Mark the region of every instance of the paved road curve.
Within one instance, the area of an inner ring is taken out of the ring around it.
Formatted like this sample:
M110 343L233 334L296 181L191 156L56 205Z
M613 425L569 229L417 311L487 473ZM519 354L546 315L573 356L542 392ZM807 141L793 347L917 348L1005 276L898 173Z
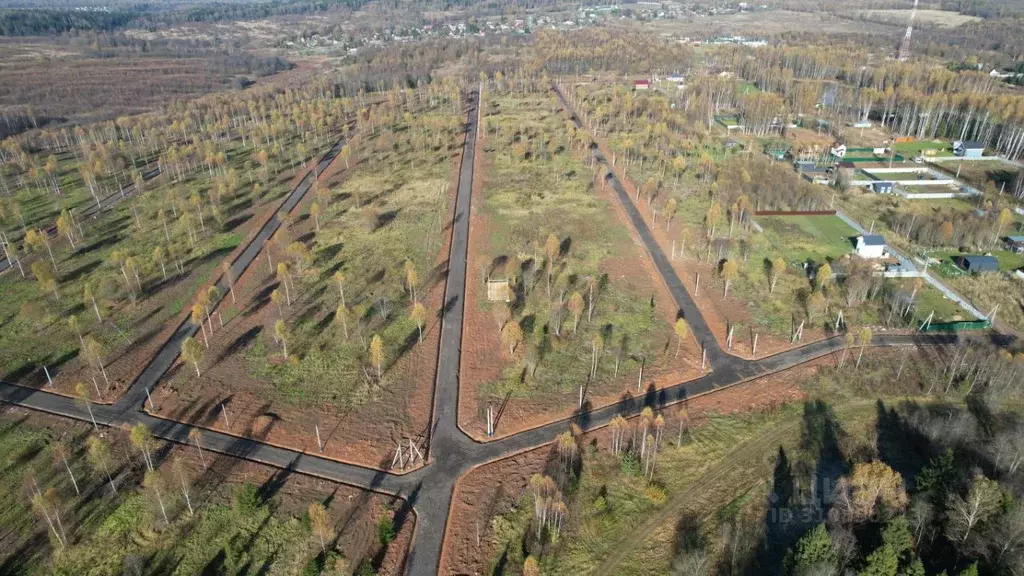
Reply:
M634 416L647 405L656 409L753 378L776 372L842 349L845 343L841 336L817 342L756 361L747 361L722 352L693 302L618 180L610 180L632 223L698 339L705 341L715 371L703 377L597 409L584 411L570 418L487 443L476 443L457 427L460 346L463 320L470 207L477 122L477 93L471 93L467 100L467 128L454 216L442 321L440 349L428 449L429 465L403 476L368 468L339 462L205 429L204 442L208 450L300 473L400 496L416 514L416 529L406 565L409 576L429 576L437 573L454 486L457 479L472 467L548 443L573 420L587 431L607 424L615 415ZM141 411L146 389L156 385L178 356L181 340L199 329L185 321L156 355L123 398L111 406L86 406L66 397L0 382L0 401L107 426L118 426L143 422L160 438L185 444L191 426L148 415ZM239 276L254 260L280 223L275 215L232 263L232 270ZM956 342L956 335L882 335L874 338L874 346L915 346ZM281 210L291 211L302 200L315 178L310 172L284 201ZM342 149L341 140L318 163L321 173ZM221 280L222 294L228 286Z

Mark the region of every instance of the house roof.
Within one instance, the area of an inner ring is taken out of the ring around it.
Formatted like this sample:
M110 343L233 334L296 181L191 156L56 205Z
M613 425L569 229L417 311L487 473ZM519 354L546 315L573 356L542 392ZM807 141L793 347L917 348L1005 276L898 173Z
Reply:
M963 262L971 266L975 266L988 263L994 265L998 265L998 260L994 256L978 255L966 255L962 257Z
M962 148L967 149L984 149L985 145L978 141L962 141Z
M1024 243L1024 235L1015 235L1013 236L1008 236L1007 235L1006 240L1013 243Z
M885 241L883 236L879 235L868 234L868 235L861 235L862 242L864 246L885 246Z

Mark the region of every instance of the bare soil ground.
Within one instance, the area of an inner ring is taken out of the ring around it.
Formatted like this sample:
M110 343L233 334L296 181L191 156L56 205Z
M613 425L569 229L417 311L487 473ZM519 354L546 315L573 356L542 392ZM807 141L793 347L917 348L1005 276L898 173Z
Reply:
M200 507L207 503L228 504L240 486L249 483L259 487L264 498L274 502L274 515L281 517L301 517L311 502L320 501L326 504L337 535L337 546L355 566L363 558L370 558L378 553L377 523L382 515L393 515L403 503L394 497L295 473L290 474L271 467L217 454L205 453L207 468L203 467L194 448L158 441L154 456L155 463L170 462L180 456L195 485L194 504ZM0 420L53 429L68 436L83 437L91 432L91 426L85 423L4 404L0 406ZM131 476L116 478L123 488L137 487L145 468L144 463L131 446L124 431L105 429L101 433L112 442L115 459L119 460L129 455L129 470L121 473ZM413 534L415 517L410 513L401 527L396 525L397 535L382 558L379 574L397 575L403 572L405 557ZM0 535L0 550L10 548L4 544L7 535ZM45 534L46 526L40 521L39 530Z
M440 573L445 575L490 573L492 560L500 554L491 538L491 521L503 514L518 503L533 474L542 472L549 462L559 457L552 447L548 445L479 467L463 476L456 485L451 514L448 523ZM783 405L798 401L804 397L800 384L822 368L835 366L835 359L829 356L788 370L694 398L688 402L691 426L701 426L710 415L772 411ZM611 431L606 427L585 435L579 442L580 446L593 444L603 450L609 441Z
M468 253L468 270L460 372L459 423L461 428L473 437L481 440L486 438L486 400L479 392L481 386L499 377L508 362L494 320L479 304L488 296L482 281L474 272L487 263L489 235L487 219L482 213L481 205L484 201L484 175L488 169L488 156L483 149L483 141L478 139L475 156L474 181ZM633 241L633 255L628 261L610 260L603 263L602 268L612 282L631 286L632 291L641 294L650 294L656 311L668 325L674 323L678 309L631 228L623 210L609 190L597 190L598 195L612 204L618 223L630 230ZM578 397L574 394L558 403L517 398L511 398L494 405L498 415L494 439L506 436L569 416L578 409ZM645 368L641 388L646 389L652 386L658 389L700 376L700 346L692 336L683 342L678 358L673 357L675 338L666 343L667 353L660 354L659 359ZM638 373L628 374L621 372L613 385L604 387L600 392L588 393L586 402L592 408L608 405L637 390Z
M385 469L390 466L396 442L414 438L422 446L429 422L439 346L440 326L437 316L432 314L424 330L423 342L411 348L391 369L397 376L391 379L397 385L381 388L372 400L358 406L321 405L311 409L276 398L272 384L253 377L246 355L261 332L273 333L278 311L268 298L279 283L269 269L265 250L235 285L236 305L226 296L220 307L225 317L224 329L218 327L207 351L204 371L199 379L191 366L176 365L153 397L160 415L338 460ZM445 241L433 273L424 279L430 288L423 300L427 310L441 310L451 231L450 223L444 230ZM293 214L300 214L288 233L293 239L312 236L315 222L306 215L315 196L311 193ZM338 158L321 177L320 186L334 187L347 176L344 160ZM453 215L460 153L453 157L447 203ZM306 312L300 301L284 310L286 320ZM272 257L275 263L285 256L279 248L272 248ZM319 451L314 425L319 427L324 449ZM224 421L221 405L227 406L228 424ZM349 160L354 169L358 159Z

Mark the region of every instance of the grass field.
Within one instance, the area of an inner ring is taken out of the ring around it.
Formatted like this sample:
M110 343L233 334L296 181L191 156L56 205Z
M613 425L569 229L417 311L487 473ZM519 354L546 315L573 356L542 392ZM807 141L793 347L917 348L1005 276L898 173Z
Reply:
M539 556L543 574L557 575L640 576L673 574L673 560L686 545L705 545L710 553L709 566L748 563L755 555L763 567L781 564L785 547L815 521L813 516L787 523L766 515L789 507L807 514L814 501L815 481L800 479L790 494L778 482L801 469L836 479L848 470L848 458L856 460L860 455L881 453L902 470L920 465L924 458L910 453L895 463L894 458L906 439L888 434L878 417L885 412L888 396L920 399L921 388L938 370L932 355L920 354L908 359L906 377L897 382L894 377L899 362L868 356L857 372L837 373L831 368L779 376L780 380L794 381L815 399L750 413L722 414L709 410L678 444L675 413L664 413L667 423L652 482L645 481L630 458L612 455L607 438L587 439L578 480L570 484L565 495L569 506L562 534L541 548L530 530L534 507L532 492L528 488L516 508L492 521L493 565L522 566L524 549ZM710 573L735 573L726 569ZM761 386L781 385L770 381Z
M911 156L916 154L925 150L933 150L938 154L943 154L952 153L951 143L947 141L913 141L893 144L893 148L898 152L906 156Z
M615 218L615 207L596 195L590 169L570 151L564 116L554 112L555 98L549 93L522 95L501 94L492 96L487 104L488 124L498 131L485 137L491 166L482 176L485 190L482 211L486 218L487 261L522 263L514 273L517 294L511 305L512 316L525 334L521 353L527 366L537 367L532 376L524 378L524 366L517 362L506 366L500 379L483 387L484 394L533 398L570 393L589 380L593 338L601 335L607 355L621 356L620 371L624 373L638 368L641 356L652 360L670 335L670 327L654 311L651 292L634 284L635 274L623 270L637 254L627 228ZM589 279L593 279L595 308L591 320L584 309L578 328L567 303L574 292L590 300ZM559 241L549 290L545 263L550 259L545 245L550 234ZM614 380L610 360L604 362L594 385L597 391ZM505 303L483 303L487 310L495 314ZM495 275L509 274L506 265L496 267Z
M922 168L920 172L895 172L873 171L870 169L863 169L867 172L872 174L875 179L880 180L897 182L921 180L933 180L935 179L928 169Z
M159 490L170 521L166 523L153 489L140 487L145 467L141 455L127 442L127 434L119 431L102 432L111 449L110 473L118 493L112 491L106 475L92 467L85 453L85 440L95 433L88 425L44 416L4 414L0 420L0 462L7 464L0 472L0 573L13 576L47 575L75 575L115 576L131 573L190 575L204 573L259 574L295 574L320 552L302 515L311 501L325 501L332 525L341 530L336 548L355 558L375 551L367 548L367 539L354 533L374 527L371 519L383 507L370 495L361 501L366 510L353 511L359 490L335 486L335 491L298 476L289 480L270 469L206 453L208 468L201 466L195 451L156 444L152 450L157 473L165 482ZM68 547L63 549L43 518L28 502L35 486L51 495L47 505L52 519L58 509ZM55 447L60 440L82 495L78 495ZM182 477L189 488L195 515L190 514L181 489ZM353 513L351 527L340 524L346 513Z
M755 85L749 81L741 80L739 83L739 93L743 95L756 94L762 91Z
M837 216L815 216L800 215L796 216L760 216L755 219L764 228L767 241L771 244L782 249L781 253L789 262L800 262L811 261L819 263L838 258L853 251L853 239L859 233Z
M964 181L981 190L997 192L1002 189L1010 190L1012 185L1020 170L1017 166L1000 160L986 160L984 161L944 161L936 164L955 176L959 172L959 178Z
M999 261L999 271L1012 271L1024 266L1024 255L1015 253L1008 250L993 250L984 252L993 256ZM938 259L944 263L952 263L954 258L962 254L957 251L934 251L926 253L931 257ZM972 251L964 254L974 254Z
M417 111L413 124L400 119L375 136L369 136L358 153L362 159L341 184L315 195L321 209L319 232L314 229L301 236L311 255L296 273L294 303L283 310L292 341L288 343L288 353L297 357L291 362L279 362L281 349L272 330L275 313L247 355L251 375L261 382L270 383L278 396L290 403L310 405L333 401L355 406L369 399L371 387L388 385L388 368L400 359L416 341L417 327L411 315L414 294L406 285L405 267L408 260L417 274L420 300L437 280L432 274L444 236L452 155L459 147L455 130L461 120L449 103ZM382 383L370 382L363 370L368 364L368 342L376 333L382 338L385 354ZM334 322L340 298L334 274L344 274L349 338L340 322ZM406 136L427 126L442 126L426 140L412 142ZM426 322L431 325L437 310L426 310ZM308 229L312 216L303 217ZM279 242L282 246L298 238Z
M141 196L120 203L97 221L81 222L83 233L73 249L63 236L50 240L56 263L56 290L44 289L33 277L31 263L50 261L45 249L21 254L27 278L23 279L17 269L8 271L0 280L5 298L0 299L0 376L19 383L30 374L38 384L44 364L54 373L86 364L79 356L80 340L66 322L69 315L77 315L84 336L93 336L103 346L103 356L120 358L130 345L143 346L161 330L165 322L177 315L228 253L244 239L239 227L253 218L258 205L275 201L291 189L292 162L283 157L269 159L260 190L242 180L247 160L255 152L230 144L223 170L213 175L204 168L176 178L160 178L145 184ZM68 175L64 194L68 202L88 203L92 199L80 177ZM52 201L31 189L22 189L16 199L23 207ZM53 224L53 212L35 218L35 225L42 228ZM88 286L104 319L97 319L92 303L83 297ZM131 287L124 277L134 275L131 270L139 275ZM116 256L129 267L122 271ZM215 192L231 178L233 183ZM163 251L159 260L156 249Z

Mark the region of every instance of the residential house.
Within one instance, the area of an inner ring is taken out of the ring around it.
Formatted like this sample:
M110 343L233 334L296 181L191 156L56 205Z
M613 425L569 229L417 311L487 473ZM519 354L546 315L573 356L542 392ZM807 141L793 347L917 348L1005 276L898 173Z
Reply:
M1019 254L1024 253L1024 236L1019 235L1004 237L1004 242L1006 246L1007 250L1009 250Z
M983 143L976 141L953 141L953 153L955 156L969 158L979 158L983 156L985 147Z
M855 253L859 256L866 259L877 259L887 257L886 250L886 244L883 236L871 234L856 236Z
M997 271L999 266L996 258L992 256L982 255L965 255L954 258L955 263L963 270L970 273L979 273Z
M871 187L873 192L881 194L893 194L895 184L891 181L876 181L871 183Z
M634 83L634 90L638 91L641 90L648 90L650 86L650 81L645 79L640 80L636 80Z

